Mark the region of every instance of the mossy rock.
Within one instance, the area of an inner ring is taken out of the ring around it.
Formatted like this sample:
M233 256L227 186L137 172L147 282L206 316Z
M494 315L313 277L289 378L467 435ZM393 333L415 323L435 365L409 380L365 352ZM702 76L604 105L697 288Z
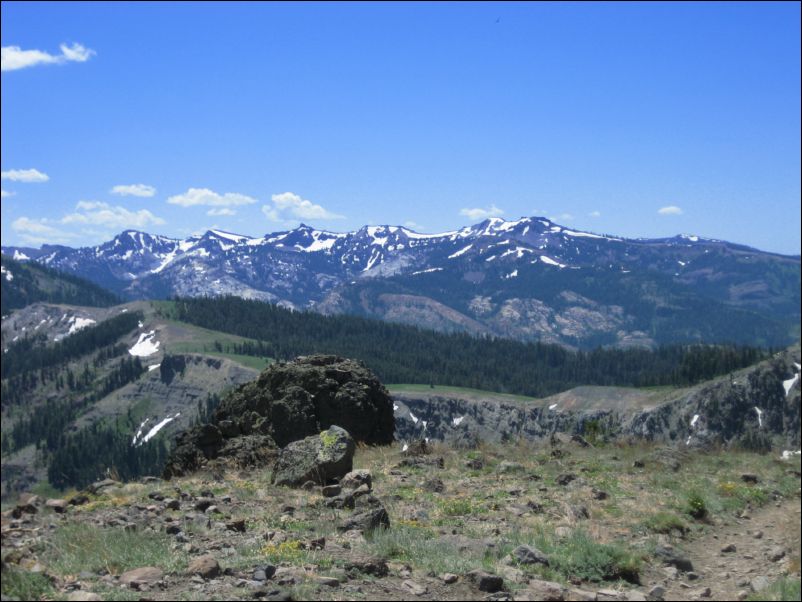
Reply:
M271 480L275 485L298 486L310 481L323 485L341 478L352 470L355 445L353 438L343 429L337 426L332 426L327 430L299 441L292 442L279 452Z

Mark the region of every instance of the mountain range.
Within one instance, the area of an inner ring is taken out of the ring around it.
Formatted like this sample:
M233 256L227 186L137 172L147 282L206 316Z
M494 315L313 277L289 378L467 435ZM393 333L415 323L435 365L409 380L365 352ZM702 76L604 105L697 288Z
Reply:
M631 239L574 230L540 217L526 217L511 222L496 217L450 232L423 235L401 226L366 226L349 233L333 233L301 224L298 228L254 238L214 229L183 240L129 230L98 246L78 248L44 244L43 248L3 247L1 252L19 261L31 261L88 279L126 299L232 295L273 302L293 309L362 315L447 331L561 343L572 347L651 345L675 342L720 341L783 346L799 338L800 306L800 257L780 255L729 242L689 235L655 239Z

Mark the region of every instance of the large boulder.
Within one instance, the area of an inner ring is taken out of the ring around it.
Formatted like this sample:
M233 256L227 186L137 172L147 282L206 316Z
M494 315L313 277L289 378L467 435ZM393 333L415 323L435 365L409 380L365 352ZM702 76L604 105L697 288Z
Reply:
M371 444L391 444L394 438L393 404L388 392L375 375L359 361L326 355L300 357L291 362L273 364L264 370L256 380L236 388L220 403L210 424L197 426L179 435L164 472L165 479L186 474L214 461L242 467L264 466L272 462L278 449L337 425L347 431L355 441Z
M272 476L272 482L277 485L300 486L308 481L312 481L322 485L341 478L352 470L355 445L353 438L343 429L337 426L332 426L327 430L291 443L279 452Z

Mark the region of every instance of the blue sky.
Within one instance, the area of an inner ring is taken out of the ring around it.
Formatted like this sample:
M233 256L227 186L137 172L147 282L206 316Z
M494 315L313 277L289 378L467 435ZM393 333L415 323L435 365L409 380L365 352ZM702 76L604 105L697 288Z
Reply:
M370 223L405 225L426 233L447 230L495 215L509 219L538 214L574 228L634 237L652 237L686 233L721 238L787 254L800 254L800 3L635 3L251 4L38 3L6 2L2 4L2 244L96 244L129 227L181 238L212 226L254 236L304 223L341 232Z

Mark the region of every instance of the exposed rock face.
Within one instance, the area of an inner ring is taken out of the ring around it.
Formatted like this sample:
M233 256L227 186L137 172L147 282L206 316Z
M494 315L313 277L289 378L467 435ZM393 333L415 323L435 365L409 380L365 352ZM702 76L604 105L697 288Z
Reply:
M344 430L337 426L332 426L328 430L288 444L279 454L272 477L272 482L277 485L299 486L309 481L324 485L332 480L341 478L352 470L355 447L354 439Z
M539 401L521 402L497 400L490 393L487 399L417 393L394 395L397 437L402 440L415 441L425 436L433 440L443 440L457 446L472 447L480 441L501 441L519 437L536 440L552 437L553 433L593 434L611 439L632 437L665 442L677 442L683 449L715 444L734 444L757 450L765 449L770 441L798 450L800 439L800 382L792 379L799 371L800 356L799 347L792 347L757 365L697 386L655 393L643 390L614 387L580 387ZM572 440L576 445L587 445L587 440L581 438Z
M216 414L217 421L229 419L244 433L258 432L271 436L280 447L309 435L315 434L335 424L346 430L355 440L373 444L388 444L393 441L394 423L391 400L387 391L374 374L360 362L336 356L316 355L298 358L293 362L271 366L261 373L258 379L237 389L222 402Z
M371 444L388 444L392 442L395 428L392 405L388 392L372 372L360 362L336 356L316 355L298 358L292 362L271 365L262 372L256 380L238 387L219 404L212 424L201 425L179 435L164 472L165 478L186 474L215 459L241 466L266 466L276 458L279 448L337 425L346 431L354 440Z

